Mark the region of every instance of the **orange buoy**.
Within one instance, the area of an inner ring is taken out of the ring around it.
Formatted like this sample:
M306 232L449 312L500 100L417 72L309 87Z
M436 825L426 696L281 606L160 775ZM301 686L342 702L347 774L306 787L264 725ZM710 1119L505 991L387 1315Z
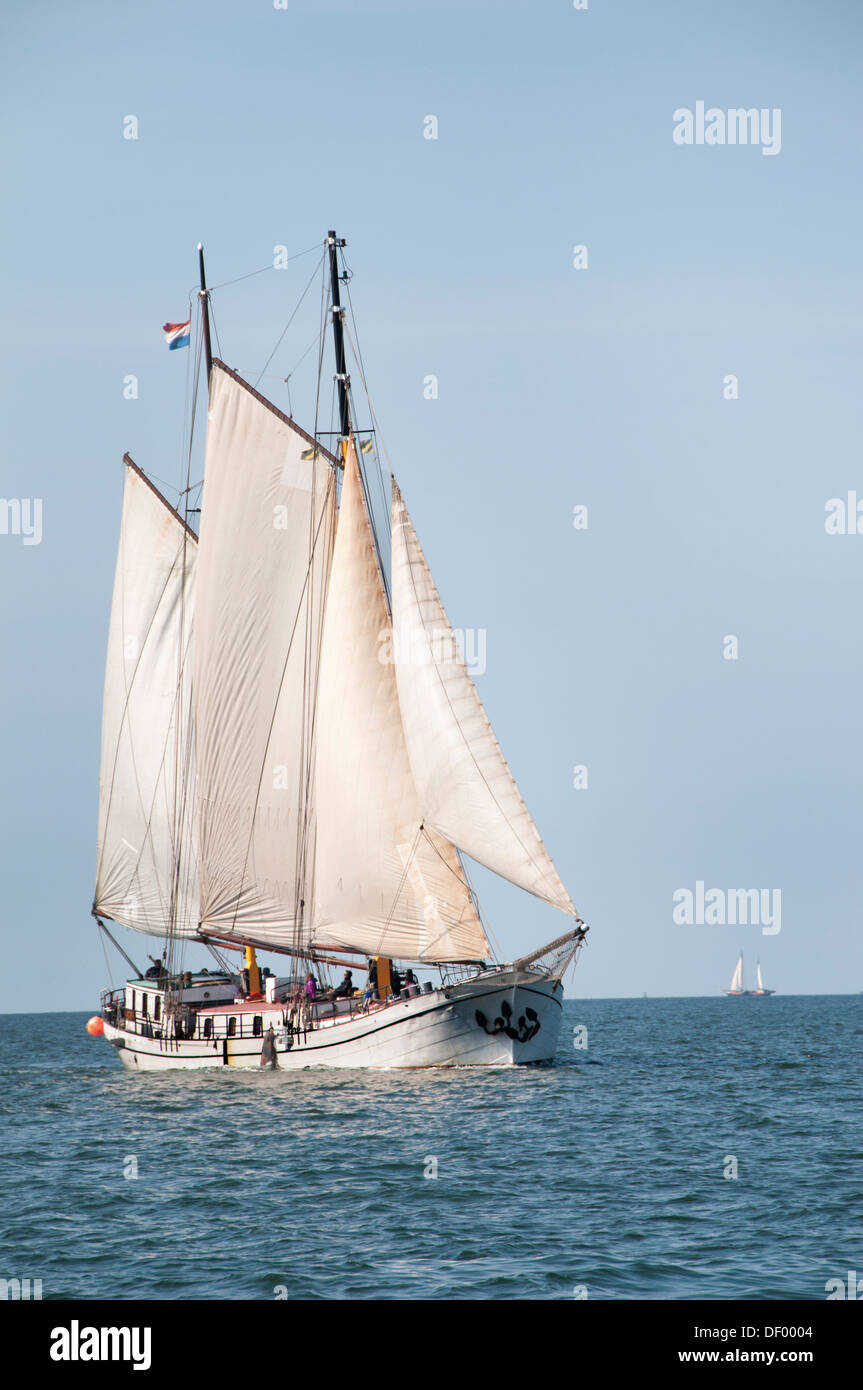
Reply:
M94 1037L102 1036L104 1029L103 1019L99 1016L92 1016L88 1021L86 1025L86 1030L88 1034Z

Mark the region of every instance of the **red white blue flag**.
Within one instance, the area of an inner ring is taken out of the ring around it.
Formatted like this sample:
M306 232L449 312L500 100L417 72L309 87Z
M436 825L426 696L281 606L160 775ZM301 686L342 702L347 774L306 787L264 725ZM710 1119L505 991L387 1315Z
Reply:
M163 324L163 331L169 350L173 350L189 346L190 340L190 319L183 324L167 323Z

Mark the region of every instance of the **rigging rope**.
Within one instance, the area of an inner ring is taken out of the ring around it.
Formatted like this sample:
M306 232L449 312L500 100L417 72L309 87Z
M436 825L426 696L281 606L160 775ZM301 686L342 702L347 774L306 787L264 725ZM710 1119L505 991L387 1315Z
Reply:
M467 869L464 863L462 853L452 841L448 841L455 850L461 870L461 876L447 861L438 848L424 824L422 828L425 838L443 864L458 882L467 888L469 897L487 937L492 937L491 945L497 953L497 944L486 921L483 916L478 897L471 883ZM445 835L440 837L446 839Z
M378 434L377 424L371 404L370 394L368 389L363 358L359 341L359 336L350 289L350 279L345 282L350 318L354 330L352 335L347 324L346 327L348 339L356 360L367 403L374 427L376 438ZM377 470L384 516L388 516L390 509L390 500L387 496L383 474L379 458L377 458Z
M275 269L273 261L257 270L245 274L211 287L211 291L221 289ZM288 263L309 254L320 247L322 242L318 241L305 250L288 256Z
M216 321L215 312L212 300L210 300L209 307L209 312L216 340L217 350L217 356L223 360L223 355Z
M410 850L403 865L403 871L396 890L392 906L378 939L378 950L371 954L381 955L381 944L392 922L398 902L401 896L411 866L413 862L419 840L424 828L421 823L414 837Z
M109 978L110 986L112 993L115 987L113 981L113 974L109 962L105 946L104 931L101 922L98 917L96 919L100 944L103 951L103 956L105 960L106 968Z
M388 606L391 613L391 601L390 580L384 564L375 510L372 506L367 473L361 452L358 456L365 487L368 514L382 574L385 594ZM364 389L367 403L373 422L376 441L380 434L367 388L358 346L354 341L347 323L345 329L346 337L355 357ZM386 496L380 460L376 453L377 474L380 486L383 518L389 520L390 508ZM351 390L351 402L354 394Z
M302 304L310 288L325 257L323 253L303 291L286 325L269 355L254 384L256 388L276 353Z

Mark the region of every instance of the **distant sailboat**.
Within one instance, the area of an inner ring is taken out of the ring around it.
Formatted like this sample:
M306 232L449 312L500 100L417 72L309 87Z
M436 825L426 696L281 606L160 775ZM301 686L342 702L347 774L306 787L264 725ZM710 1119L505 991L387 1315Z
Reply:
M729 988L725 991L726 995L733 997L745 996L747 993L743 986L743 954L741 953L738 959L731 981Z
M755 990L751 991L752 997L764 997L774 995L775 991L764 987L761 969L759 960L756 967L756 978L757 984Z
M759 959L756 965L756 973L757 987L751 991L745 989L744 982L743 954L741 953L736 964L729 988L723 992L730 997L766 997L772 995L776 992L764 987Z

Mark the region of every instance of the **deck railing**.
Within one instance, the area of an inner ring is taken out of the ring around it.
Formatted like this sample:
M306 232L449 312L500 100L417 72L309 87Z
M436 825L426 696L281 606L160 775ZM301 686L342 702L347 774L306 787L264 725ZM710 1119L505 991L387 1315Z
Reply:
M181 1012L163 1012L160 1018L125 1007L125 988L104 991L101 996L102 1016L124 1031L139 1036L151 1037L170 1044L191 1039L209 1042L219 1042L226 1038L247 1039L265 1037L264 1014L278 1008L281 1013L279 1028L285 1028L294 1033L308 1032L335 1019L349 1020L394 1004L432 991L433 986L407 986L397 995L387 994L386 998L367 1001L362 994L348 999L305 1001L289 1000L268 1002L262 998L260 1012L245 1008L234 1013L228 1011L215 1015L201 1012L209 1007L203 1004L180 1005ZM209 1022L211 1031L204 1031Z

